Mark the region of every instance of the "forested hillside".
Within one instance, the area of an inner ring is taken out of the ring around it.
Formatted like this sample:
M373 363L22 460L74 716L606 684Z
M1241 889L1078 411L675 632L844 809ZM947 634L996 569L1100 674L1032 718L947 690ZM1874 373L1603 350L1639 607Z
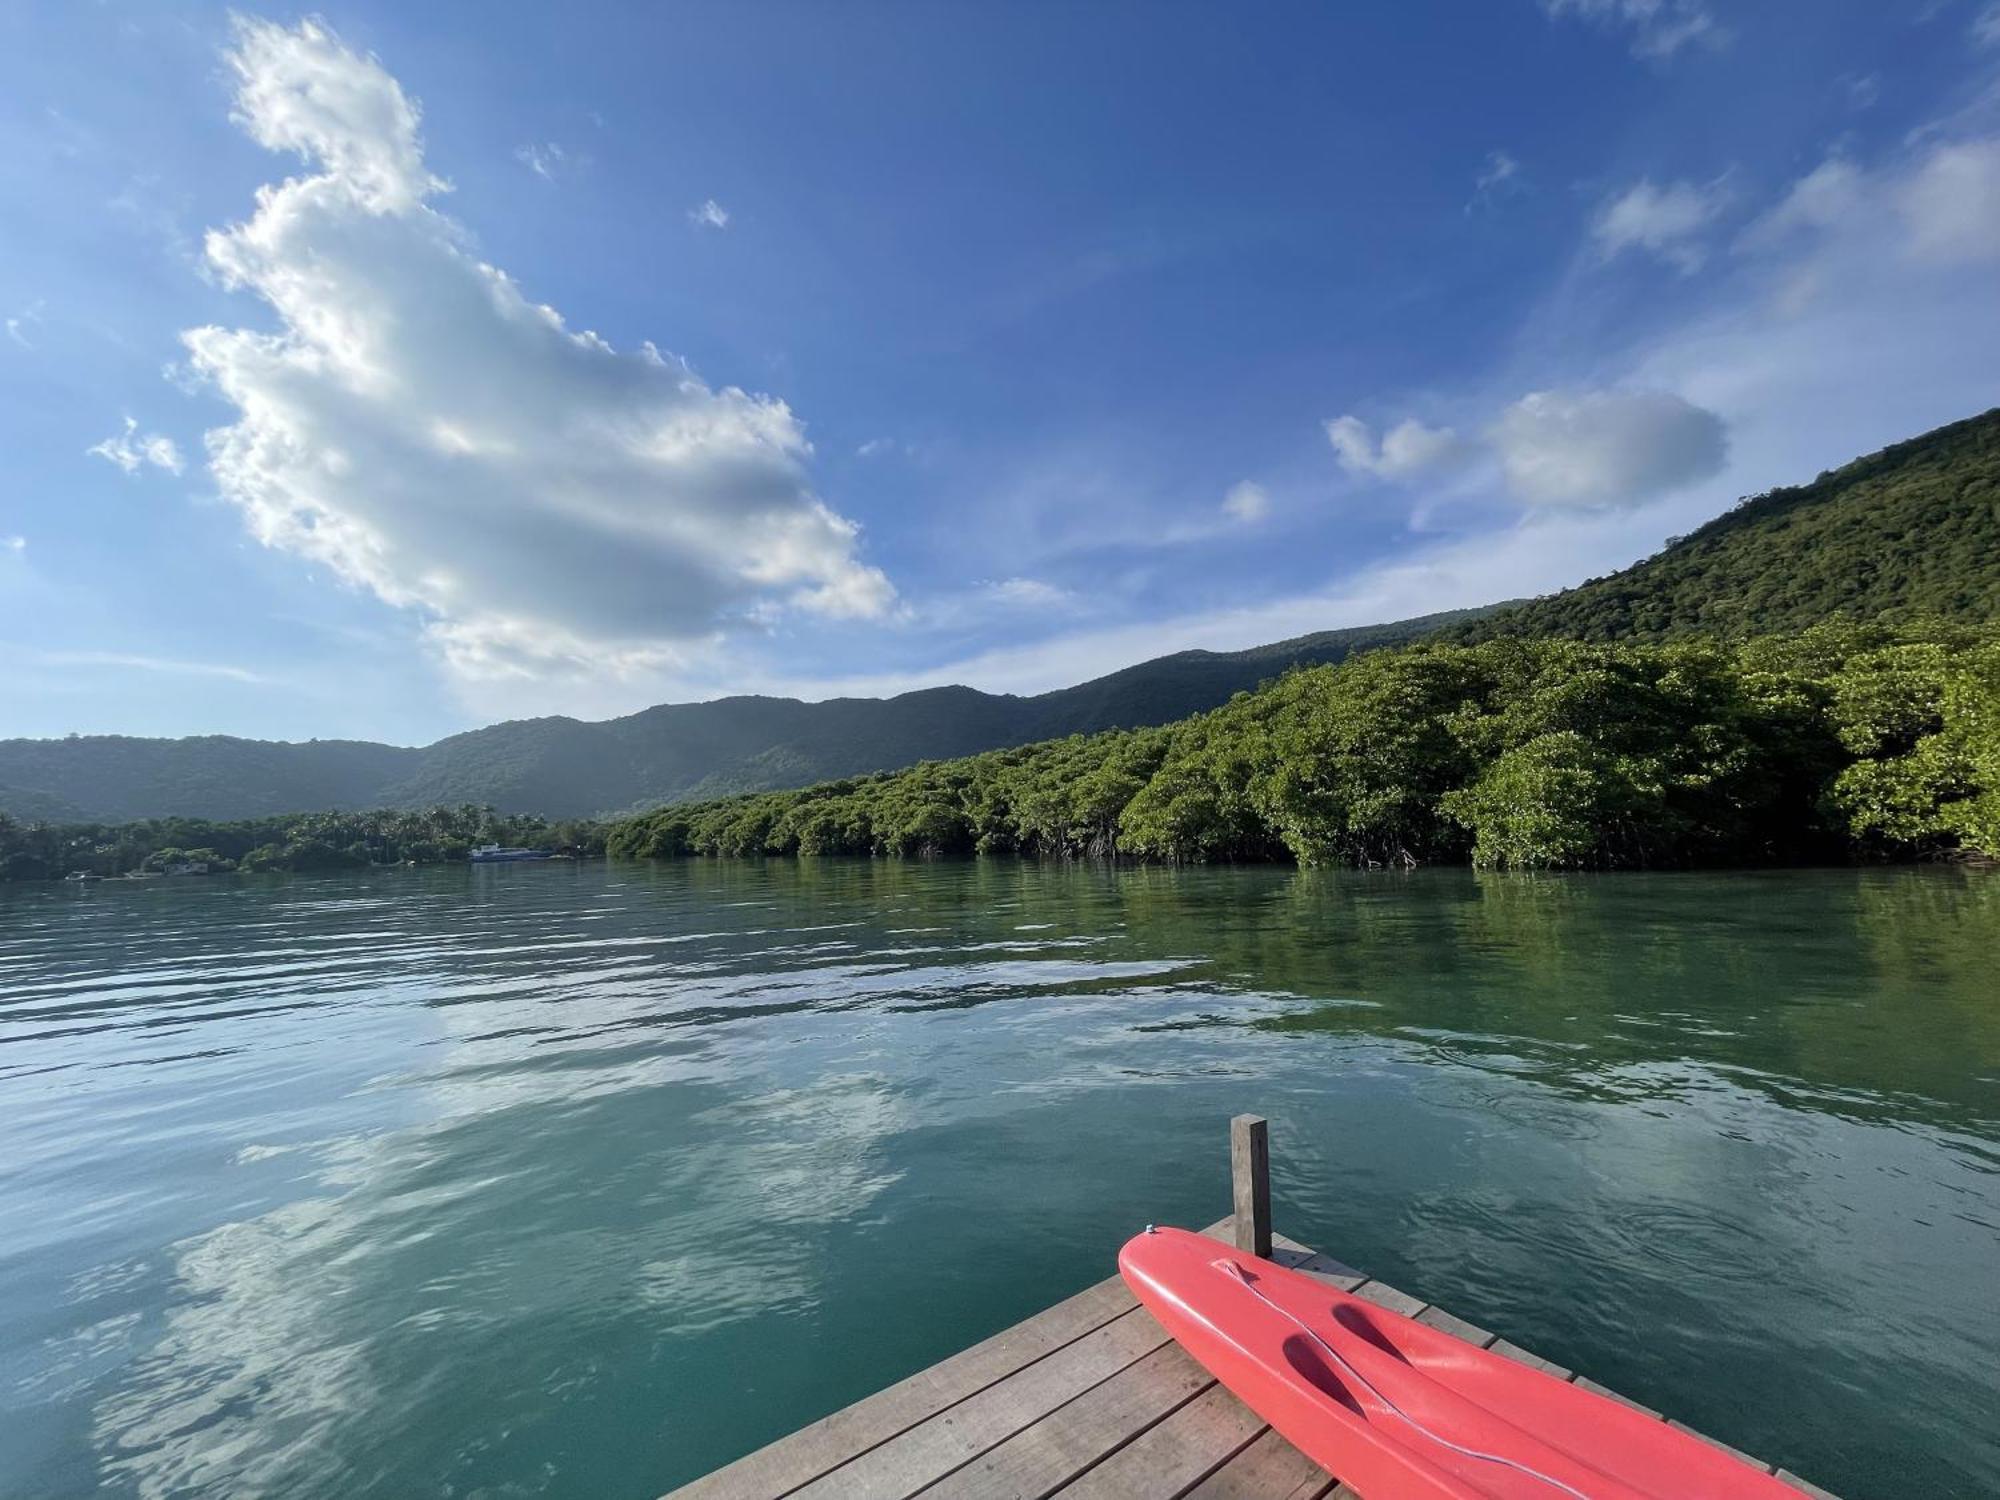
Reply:
M665 809L618 824L606 843L614 855L1115 855L1187 861L1288 859L1310 864L1396 865L1471 861L1485 867L1588 869L2000 851L2000 629L1934 623L1900 628L1838 623L1737 644L1701 639L1659 645L1504 639L1474 645L1420 644L1305 670L1182 724L1059 740L867 778Z
M1455 611L1379 626L1325 632L1236 653L1181 652L1077 686L1027 698L946 686L883 699L844 698L815 703L759 696L660 706L602 723L555 717L501 723L416 749L342 740L289 744L216 737L170 740L104 736L0 741L0 809L20 818L110 822L171 816L230 820L309 810L487 805L504 812L569 817L757 789L789 786L1081 732L1166 722L1212 707L1294 665L1339 661L1355 650L1416 639L1478 612Z
M1829 618L1896 621L1930 617L1975 621L2000 619L2000 408L1849 463L1806 485L1755 496L1634 567L1548 597L1519 604L1455 626L1447 634L1466 641L1513 635L1599 640L1666 639L1699 633L1733 636L1802 629Z
M583 856L602 854L605 827L586 821L550 822L539 817L498 815L490 808L462 805L417 811L290 814L231 821L173 818L107 824L86 822L27 822L0 811L0 881L57 879L75 873L108 877L165 872L182 865L200 866L203 873L317 871L465 861L474 846L491 842Z
M215 737L164 741L115 737L0 741L0 808L22 818L111 821L172 815L228 819L316 809L487 804L503 812L580 816L810 783L1103 730L1165 724L1217 706L1294 666L1338 663L1354 653L1435 636L1464 643L1531 636L1591 641L1654 641L1701 635L1738 639L1841 619L1862 622L1952 621L1979 624L2000 619L2000 409L1857 460L1806 485L1752 498L1633 568L1544 599L1313 635L1237 653L1181 652L1039 697L1017 697L946 686L883 699L798 700L748 696L657 708L599 723L556 717L502 723L413 749L343 740L282 744Z

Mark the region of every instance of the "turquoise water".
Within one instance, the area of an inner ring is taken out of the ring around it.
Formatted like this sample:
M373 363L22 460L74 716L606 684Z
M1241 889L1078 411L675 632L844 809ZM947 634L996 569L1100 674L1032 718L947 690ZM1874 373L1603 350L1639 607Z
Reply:
M949 864L557 865L0 889L0 1495L652 1496L1109 1274L1117 1243L1147 1220L1203 1224L1227 1212L1225 1119L1245 1109L1270 1115L1279 1227L1849 1497L2000 1493L2000 875L1950 869L1552 878Z

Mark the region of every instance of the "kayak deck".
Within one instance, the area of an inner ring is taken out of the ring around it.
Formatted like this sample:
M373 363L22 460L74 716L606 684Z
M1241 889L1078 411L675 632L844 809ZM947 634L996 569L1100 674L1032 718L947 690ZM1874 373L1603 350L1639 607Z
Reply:
M946 1360L677 1490L669 1500L781 1500L786 1497L892 1500L1019 1497L1188 1497L1192 1500L1357 1500L1353 1492L1301 1454L1183 1352L1116 1275ZM1626 1399L1446 1312L1281 1236L1273 1236L1273 1259L1372 1302L1615 1399ZM1806 1496L1832 1497L1787 1471L1776 1474ZM1227 1218L1205 1232L1221 1240L1232 1231ZM1767 1473L1773 1466L1745 1459Z

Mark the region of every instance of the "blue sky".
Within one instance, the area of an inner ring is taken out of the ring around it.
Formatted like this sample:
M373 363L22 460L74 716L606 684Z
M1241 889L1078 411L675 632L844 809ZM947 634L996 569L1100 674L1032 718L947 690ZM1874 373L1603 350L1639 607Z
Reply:
M320 11L15 0L0 7L0 735L94 732L426 739L503 716L604 715L721 692L878 693L943 681L1035 692L1183 646L1226 647L1553 589L1626 564L1748 494L2000 402L2000 14L1991 0L1488 0L1408 5L333 4Z

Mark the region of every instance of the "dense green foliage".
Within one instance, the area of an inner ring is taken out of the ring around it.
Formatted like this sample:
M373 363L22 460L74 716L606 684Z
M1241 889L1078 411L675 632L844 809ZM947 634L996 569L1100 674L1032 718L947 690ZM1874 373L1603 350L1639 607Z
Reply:
M1436 636L1467 643L1518 637L1596 642L1731 639L1805 629L1836 617L1897 626L1932 619L1984 625L2000 616L2000 409L1860 459L1805 486L1758 495L1634 567L1542 600L1303 637L1239 653L1184 652L1030 699L946 686L884 699L793 700L750 696L657 708L595 724L558 716L493 725L418 750L357 742L272 743L222 738L155 740L103 736L0 741L0 807L21 819L112 822L165 815L236 819L310 808L416 808L477 802L515 813L584 814L787 787L1104 731L1170 723L1219 705L1292 667L1337 663L1357 653ZM1453 782L1451 806L1429 802L1429 783L1404 789L1453 831L1490 826L1510 800L1540 788L1579 807L1600 796L1594 816L1625 820L1625 792L1584 743L1552 740L1520 747L1482 788ZM1181 791L1157 789L1147 771L1137 827L1173 845L1175 818L1205 829L1191 858L1250 853L1291 825L1254 818L1241 786L1200 781L1176 758L1155 768ZM1984 776L1959 764L1967 752L1940 743L1900 772L1857 773L1839 794L1879 840L1924 823L1924 792L1905 813L1897 776ZM1406 746L1395 738L1416 706L1378 702L1379 726L1345 730L1393 760L1417 761L1437 745ZM1572 846L1582 835L1580 823L1488 836L1486 849L1499 852L1516 839ZM1198 808L1210 796L1229 835L1218 834ZM1372 814L1362 820L1370 851L1383 843ZM1455 691L1442 680L1397 691ZM1233 727L1230 754L1248 753Z
M206 866L206 873L327 870L387 864L464 861L474 845L491 842L587 855L602 854L605 830L602 824L496 814L492 809L467 805L410 812L317 813L225 822L175 818L116 824L23 822L0 812L0 880L54 879L76 871L101 876L170 871L180 866Z
M1040 856L1119 855L1185 861L1278 859L1362 865L1468 860L1485 867L1588 869L2000 851L2000 629L1934 623L1900 628L1838 624L1737 645L1698 640L1652 645L1504 639L1473 645L1423 644L1305 670L1178 725L1063 739L863 778L661 809L614 825L606 847L619 856L1017 853Z
M513 812L583 815L763 788L789 786L1076 733L1167 722L1213 707L1295 665L1339 661L1352 652L1411 641L1480 612L1456 611L1391 624L1330 631L1235 653L1188 651L1140 664L1078 686L1026 698L945 686L883 699L836 699L818 703L756 696L660 707L596 724L554 716L492 725L417 749L343 740L290 744L217 737L172 740L106 736L0 741L0 808L22 819L113 822L164 816L237 819L318 808L422 808L475 803Z
M1451 627L1450 636L1464 641L1526 635L1594 640L1667 639L1698 633L1732 637L1803 629L1836 616L1893 622L1939 617L1983 623L2000 617L2000 408L1852 462L1805 485L1753 497L1652 557L1614 575Z

